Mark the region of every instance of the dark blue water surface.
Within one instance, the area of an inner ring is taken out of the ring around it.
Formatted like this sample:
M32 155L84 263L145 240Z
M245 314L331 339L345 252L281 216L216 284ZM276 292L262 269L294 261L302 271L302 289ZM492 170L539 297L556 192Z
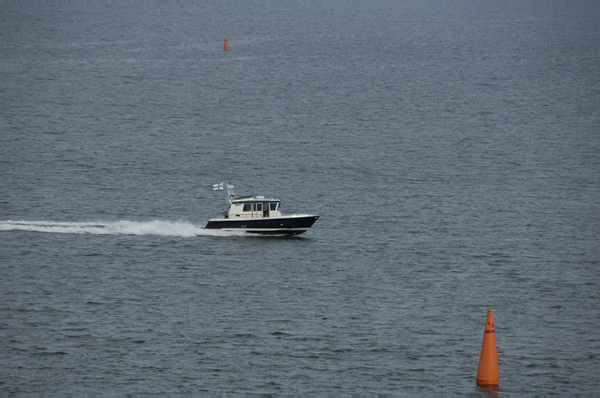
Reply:
M0 392L57 393L473 393L487 309L494 310L502 392L511 393L597 393L600 389L600 3L595 1L265 2L210 3L3 3L0 13ZM318 212L321 217L311 230L297 238L264 238L201 230L209 214L224 209L225 197L211 186L224 180L235 184L237 193L281 197L285 212ZM229 52L223 52L223 39L229 38Z

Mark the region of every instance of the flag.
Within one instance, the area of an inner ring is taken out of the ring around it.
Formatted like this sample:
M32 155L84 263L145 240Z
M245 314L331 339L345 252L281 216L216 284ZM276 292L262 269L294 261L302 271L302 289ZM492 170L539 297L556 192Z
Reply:
M213 186L213 190L224 190L224 183L219 183L221 184L214 184Z

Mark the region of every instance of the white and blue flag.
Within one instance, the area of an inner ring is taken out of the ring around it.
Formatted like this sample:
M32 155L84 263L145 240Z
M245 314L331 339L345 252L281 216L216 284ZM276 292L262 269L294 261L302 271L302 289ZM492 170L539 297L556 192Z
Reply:
M214 184L213 186L213 190L224 190L224 183L219 183L221 184Z

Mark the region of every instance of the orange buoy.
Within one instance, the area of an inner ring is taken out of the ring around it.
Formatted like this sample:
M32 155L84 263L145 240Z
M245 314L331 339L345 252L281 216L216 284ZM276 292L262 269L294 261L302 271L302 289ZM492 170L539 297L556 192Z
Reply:
M230 40L226 39L224 41L224 51L228 51L229 47L229 41Z
M497 351L495 329L493 312L490 310L487 314L486 326L484 331L484 335L480 358L476 381L476 384L480 386L499 386L499 372Z

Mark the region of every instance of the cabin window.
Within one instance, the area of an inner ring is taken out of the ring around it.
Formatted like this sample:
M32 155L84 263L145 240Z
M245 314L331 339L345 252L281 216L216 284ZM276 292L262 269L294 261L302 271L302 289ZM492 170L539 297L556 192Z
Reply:
M243 210L244 212L248 212L252 211L252 205L249 203L245 203L247 204L244 204Z
M255 206L255 211L260 212L258 211L262 211L262 203L256 203Z
M275 211L277 208L277 202L271 202L270 205L270 209L271 211Z

